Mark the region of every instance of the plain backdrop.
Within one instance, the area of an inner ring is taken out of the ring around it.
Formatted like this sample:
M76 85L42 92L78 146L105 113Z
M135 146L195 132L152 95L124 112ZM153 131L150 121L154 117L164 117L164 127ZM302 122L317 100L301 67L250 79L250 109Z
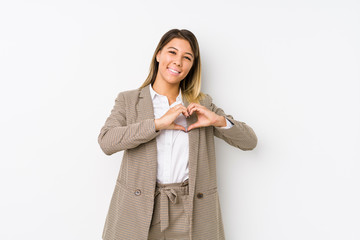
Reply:
M100 240L123 152L106 156L98 146L97 137L114 104L118 92L138 88L146 78L153 53L162 35L171 28L190 29L197 37L200 45L202 65L202 91L211 95L215 103L228 114L252 127L258 136L258 146L252 151L241 151L216 138L218 185L226 239L233 240L345 240L360 240L360 163L360 44L360 4L358 0L246 1L119 1L111 0L16 1L0 2L0 111L1 150L0 185L0 240Z

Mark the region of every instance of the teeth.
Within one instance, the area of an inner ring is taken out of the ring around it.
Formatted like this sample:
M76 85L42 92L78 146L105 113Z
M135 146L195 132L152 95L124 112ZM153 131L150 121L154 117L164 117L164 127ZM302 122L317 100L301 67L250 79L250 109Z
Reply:
M169 69L169 70L175 73L179 73L179 72L174 70L170 68Z

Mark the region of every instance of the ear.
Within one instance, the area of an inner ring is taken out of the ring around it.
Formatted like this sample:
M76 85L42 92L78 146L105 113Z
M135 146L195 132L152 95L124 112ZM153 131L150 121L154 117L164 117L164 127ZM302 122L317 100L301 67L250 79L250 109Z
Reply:
M160 49L156 55L156 61L159 62L160 54L161 54L161 50Z

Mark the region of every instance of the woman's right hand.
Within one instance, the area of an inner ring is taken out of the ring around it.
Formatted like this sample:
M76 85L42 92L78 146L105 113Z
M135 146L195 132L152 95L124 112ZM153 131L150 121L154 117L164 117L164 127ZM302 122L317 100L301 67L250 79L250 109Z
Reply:
M189 117L189 115L185 106L181 104L178 104L168 110L161 118L157 119L155 119L155 127L156 131L158 131L164 129L182 130L186 133L186 129L182 126L174 123L175 119L182 113L185 117Z

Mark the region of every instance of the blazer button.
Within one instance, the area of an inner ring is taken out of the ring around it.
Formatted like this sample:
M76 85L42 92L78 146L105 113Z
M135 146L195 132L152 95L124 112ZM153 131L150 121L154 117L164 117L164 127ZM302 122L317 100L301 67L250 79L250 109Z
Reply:
M138 188L135 192L135 195L138 196L142 193L141 192Z
M200 199L203 198L203 193L199 193L196 195L198 196L196 197Z

